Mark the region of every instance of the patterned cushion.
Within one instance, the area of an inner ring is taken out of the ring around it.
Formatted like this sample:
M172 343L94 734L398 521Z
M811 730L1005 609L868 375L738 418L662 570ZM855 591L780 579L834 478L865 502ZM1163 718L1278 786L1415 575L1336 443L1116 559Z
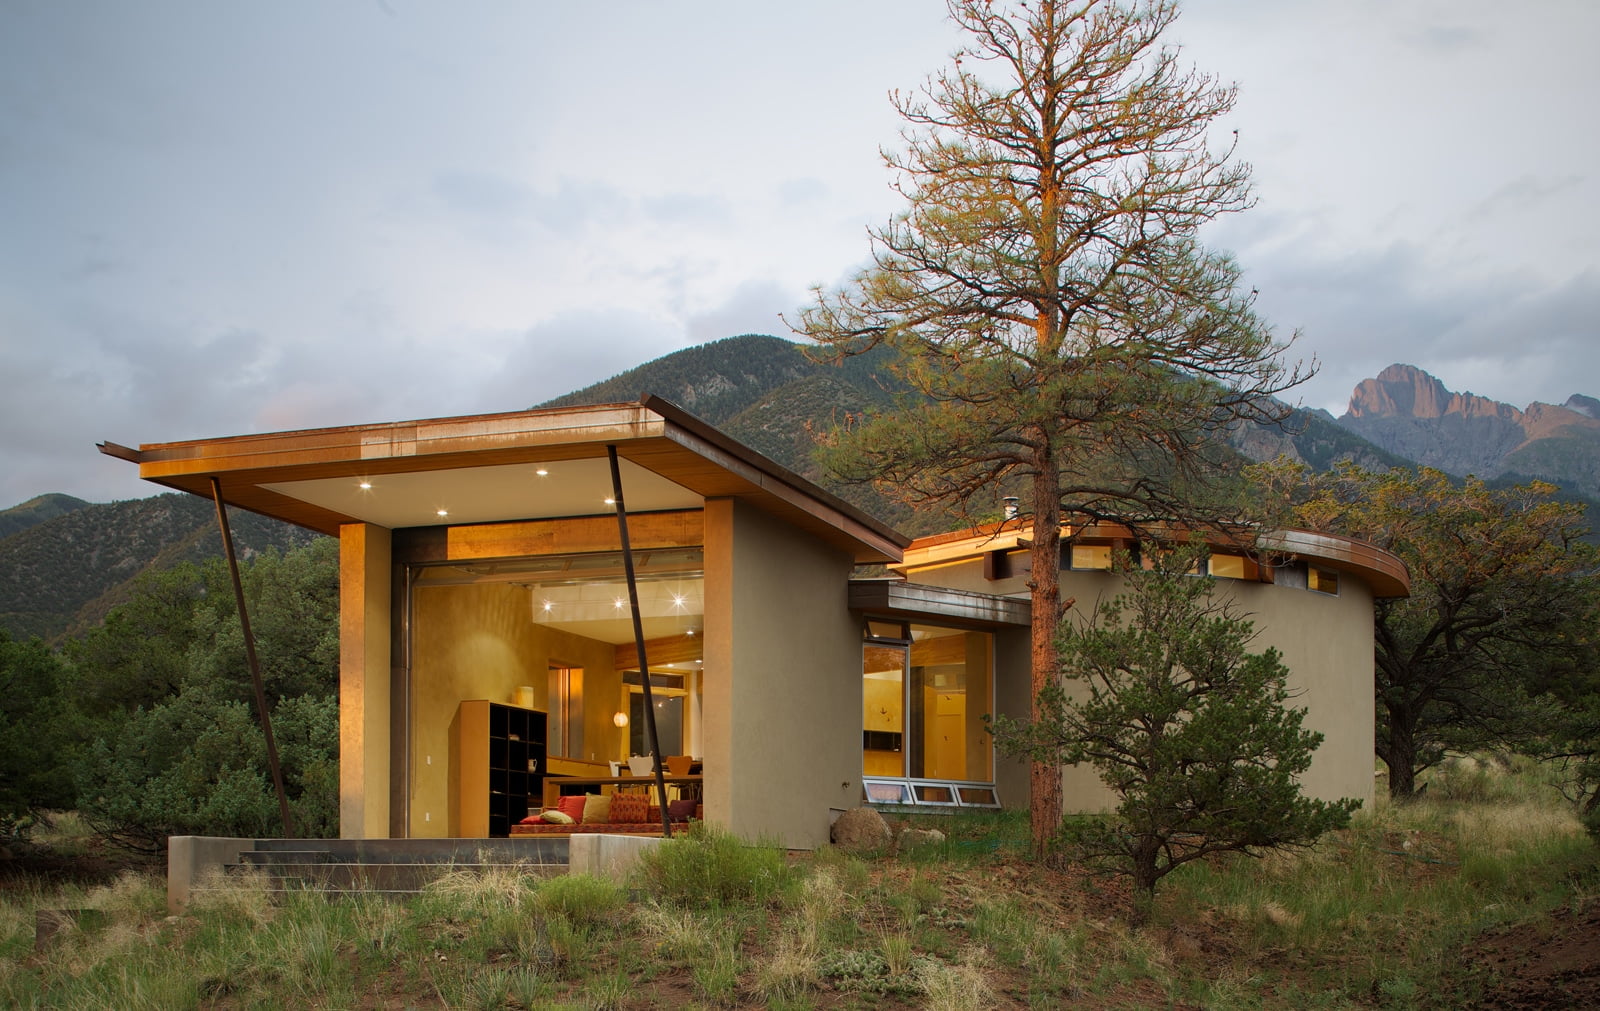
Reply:
M609 821L614 824L625 824L642 823L646 821L649 804L649 798L644 794L617 793L611 797Z

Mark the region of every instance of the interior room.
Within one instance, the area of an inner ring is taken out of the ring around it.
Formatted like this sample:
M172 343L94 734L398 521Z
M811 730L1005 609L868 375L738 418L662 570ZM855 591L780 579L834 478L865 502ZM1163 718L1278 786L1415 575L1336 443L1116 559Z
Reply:
M637 654L621 553L605 552L412 566L410 602L411 709L409 834L414 837L455 835L450 819L452 792L472 770L456 768L450 726L462 701L481 700L540 711L546 715L544 772L605 776L613 763L649 752L643 708L643 675ZM698 547L635 552L636 579L662 754L700 755L704 609L703 556Z

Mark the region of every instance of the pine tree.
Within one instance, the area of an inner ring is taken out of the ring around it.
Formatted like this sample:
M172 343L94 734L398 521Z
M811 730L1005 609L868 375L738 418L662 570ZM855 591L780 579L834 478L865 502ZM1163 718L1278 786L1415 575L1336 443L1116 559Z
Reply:
M1232 422L1281 418L1269 396L1302 381L1238 287L1239 269L1230 258L1201 248L1196 233L1205 222L1249 206L1248 166L1234 160L1232 142L1214 144L1209 128L1233 106L1235 90L1185 67L1161 38L1178 13L1172 0L1039 0L1034 4L949 0L949 13L969 39L951 68L935 73L919 92L894 98L907 126L904 151L885 155L909 206L873 235L873 263L841 291L819 293L797 327L836 359L887 346L910 393L896 407L853 419L835 433L827 463L845 480L876 481L911 504L936 503L982 514L1004 488L1017 488L1032 529L1032 688L1036 697L1056 678L1062 521L1108 520L1133 525L1199 517L1205 475L1222 459L1218 436ZM1032 832L1041 847L1061 819L1060 769L1036 764L1031 773Z

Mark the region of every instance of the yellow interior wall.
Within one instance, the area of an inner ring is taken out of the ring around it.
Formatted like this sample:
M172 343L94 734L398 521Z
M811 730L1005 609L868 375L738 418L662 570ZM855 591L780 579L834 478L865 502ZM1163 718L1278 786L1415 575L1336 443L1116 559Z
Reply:
M966 654L966 698L961 722L965 749L962 760L966 780L988 781L993 778L993 739L985 718L994 713L991 638L986 633L969 632L964 635Z
M965 705L965 693L939 691L930 686L923 686L923 729L924 778L965 778L965 744L963 732Z
M904 732L903 716L902 683L898 680L876 678L863 678L863 730L894 732ZM863 749L863 771L864 775L889 776L904 776L902 752L896 751Z
M548 710L548 670L552 661L583 668L585 688L591 697L614 698L620 686L612 645L532 622L528 591L505 583L420 588L414 594L412 628L412 679L411 804L409 833L413 838L446 836L450 777L449 725L460 702L473 698L512 704L518 686L532 686L536 707ZM603 707L587 706L584 716L585 751L603 759L621 748L620 733Z

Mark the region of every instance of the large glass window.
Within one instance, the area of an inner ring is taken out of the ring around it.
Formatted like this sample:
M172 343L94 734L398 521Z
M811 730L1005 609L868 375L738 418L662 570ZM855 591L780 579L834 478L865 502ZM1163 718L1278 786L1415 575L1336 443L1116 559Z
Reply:
M417 728L412 767L419 782L443 767L444 729L460 700L482 698L531 706L549 713L549 755L600 764L642 751L643 713L633 711L627 677L639 669L622 556L619 551L419 564L413 567L412 702ZM634 551L642 623L653 677L673 676L677 690L662 693L673 713L658 710L664 754L694 753L704 624L702 551L692 547Z
M983 717L992 711L992 638L986 633L918 625L908 628L909 641L868 640L863 650L863 775L988 783L993 777L992 745Z

